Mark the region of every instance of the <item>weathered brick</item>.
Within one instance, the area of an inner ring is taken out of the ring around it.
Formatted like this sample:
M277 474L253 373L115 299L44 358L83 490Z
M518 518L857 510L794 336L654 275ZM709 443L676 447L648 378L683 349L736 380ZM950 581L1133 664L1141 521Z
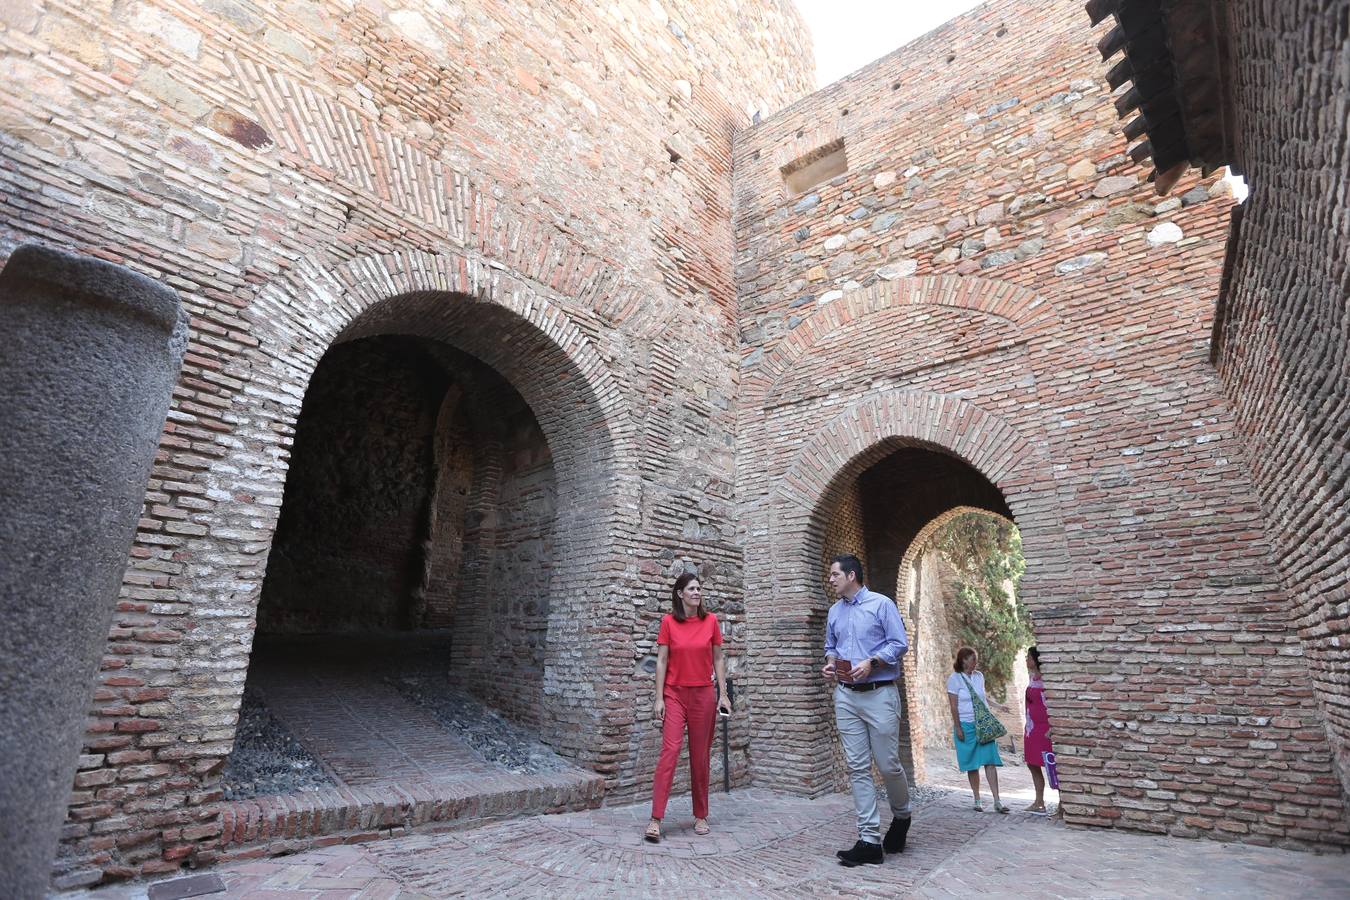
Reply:
M465 649L451 664L469 687L605 778L612 799L645 792L653 762L648 673L668 575L697 568L715 590L747 713L733 725L733 773L766 784L814 792L833 779L827 709L818 683L821 551L861 546L897 592L915 563L907 548L938 510L896 512L880 526L860 477L902 449L962 460L952 492L1018 521L1030 561L1025 585L1058 714L1067 812L1073 822L1331 844L1346 842L1335 770L1350 731L1344 671L1344 479L1335 480L1344 420L1344 294L1333 266L1303 265L1291 282L1282 261L1344 258L1321 204L1344 179L1328 149L1345 144L1334 64L1345 25L1311 30L1312 4L1242 0L1231 15L1241 35L1233 76L1255 186L1221 330L1218 386L1205 355L1231 200L1194 178L1159 204L1126 158L1080 1L996 0L812 97L804 28L783 3L702 3L679 30L641 0L580 12L545 3L527 24L510 4L470 3L474 28L446 28L436 3L398 9L324 2L267 16L214 0L190 22L173 3L152 1L34 14L0 37L8 56L0 193L0 252L35 239L129 263L175 287L193 318L192 338L137 530L85 749L127 783L79 801L66 848L79 878L172 871L217 838L294 850L284 831L324 825L314 809L214 827L217 774L232 737L252 631L314 622L322 605L258 612L263 581L284 584L284 495L322 469L302 470L301 407L323 391L319 360L332 349L415 327L461 354L447 368L474 391L456 438L492 436L493 450L455 456L407 509L375 515L388 531L359 542L388 590L376 619L397 619L391 572L418 571L417 624L454 625ZM810 154L843 142L848 169L791 197L782 174ZM1298 99L1297 129L1277 130L1291 64L1308 57L1325 77ZM928 487L892 459L887 489L917 497ZM420 516L434 508L441 530L420 549ZM438 420L431 402L398 421ZM380 837L375 816L350 834ZM494 677L504 659L523 677Z
M1350 419L1350 370L1346 370L1346 284L1332 269L1294 261L1343 257L1345 236L1326 224L1346 215L1345 186L1350 178L1337 149L1350 139L1346 115L1323 115L1328 106L1342 107L1350 85L1334 61L1350 39L1344 19L1334 20L1329 7L1310 1L1245 0L1235 4L1228 20L1235 49L1225 76L1235 100L1233 133L1241 136L1243 168L1251 190L1233 237L1241 241L1216 327L1213 353L1220 377L1233 406L1281 581L1291 600L1291 618L1303 637L1307 671L1322 703L1343 792L1350 793L1350 688L1344 673L1350 658L1350 624L1343 611L1350 584L1344 532L1350 508L1350 483L1335 474L1346 459L1343 436ZM1313 87L1292 97L1284 87L1296 80ZM1300 134L1298 152L1285 136Z
M774 585L775 604L747 608L754 657L745 686L773 704L774 715L756 719L754 745L802 748L830 739L828 697L811 681L826 606L812 563L838 551L866 554L878 588L912 606L912 559L903 558L925 525L962 501L1016 520L1029 564L1022 586L1048 670L1068 821L1152 829L1187 828L1185 801L1151 785L1161 763L1199 771L1223 757L1225 774L1208 784L1225 840L1247 833L1246 821L1232 812L1250 793L1305 767L1324 776L1332 772L1312 697L1296 697L1302 648L1259 508L1260 487L1244 464L1243 434L1206 358L1231 202L1206 184L1182 184L1189 200L1164 209L1180 240L1147 240L1158 212L1137 170L1119 151L1118 127L1099 61L1076 36L1084 26L1081 8L1009 4L1028 24L991 34L987 18L963 16L837 86L766 119L737 138L735 159L742 350L737 490L746 516L747 586ZM792 789L838 786L838 768L828 753L756 757L756 781ZM847 172L810 187L811 204L798 204L782 177L800 159L841 141L847 152ZM935 450L965 465L941 485L938 505L927 505L924 455ZM859 208L904 222L899 246L852 217ZM1035 67L1008 67L1001 54L1037 41ZM1337 25L1325 34L1321 54L1328 71L1344 29ZM807 284L825 302L803 315L793 303ZM997 245L1032 241L1036 250L995 259ZM912 736L920 729L907 668L905 689ZM914 277L886 277L885 265L900 257ZM1300 528L1321 530L1334 516L1300 517ZM1099 736L1128 725L1140 730L1105 744ZM888 503L878 485L887 478L900 486ZM1262 269L1271 279L1287 278L1272 261ZM1318 218L1301 221L1332 241ZM1328 839L1344 843L1347 831L1336 825ZM1202 690L1189 675L1198 667L1206 674ZM970 39L980 52L949 51ZM1291 42L1298 29L1269 28ZM1316 799L1300 789L1306 816ZM1275 710L1296 721L1269 724ZM1084 161L1080 146L1103 148ZM1340 303L1330 285L1319 296ZM1309 97L1309 115L1326 103Z

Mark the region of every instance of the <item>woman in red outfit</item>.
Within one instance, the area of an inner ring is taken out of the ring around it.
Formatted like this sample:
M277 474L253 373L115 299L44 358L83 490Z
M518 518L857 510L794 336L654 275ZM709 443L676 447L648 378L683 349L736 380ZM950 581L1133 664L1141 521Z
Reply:
M661 839L661 826L686 728L688 737L695 834L708 835L708 796L711 749L718 709L725 715L731 712L726 690L726 668L722 636L717 618L703 607L700 581L690 572L678 577L672 589L673 613L664 616L659 629L654 714L662 723L662 747L655 773L651 820L644 835L646 840L655 843ZM713 679L715 669L720 696L715 698Z
M1035 789L1035 800L1027 810L1038 815L1047 815L1044 797L1046 781L1043 771L1044 754L1053 751L1050 735L1050 726L1039 665L1039 652L1035 646L1027 651L1026 662L1029 682L1025 692L1026 720L1024 743L1024 759L1031 773Z

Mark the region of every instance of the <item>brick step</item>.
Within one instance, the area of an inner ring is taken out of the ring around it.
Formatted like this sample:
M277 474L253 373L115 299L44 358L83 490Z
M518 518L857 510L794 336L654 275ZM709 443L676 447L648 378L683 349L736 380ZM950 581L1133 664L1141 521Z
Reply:
M460 782L388 782L222 802L218 848L198 851L198 862L258 858L344 843L357 843L401 836L415 831L438 832L546 813L557 813L599 808L604 797L605 781L600 775L579 770L541 775L494 775Z

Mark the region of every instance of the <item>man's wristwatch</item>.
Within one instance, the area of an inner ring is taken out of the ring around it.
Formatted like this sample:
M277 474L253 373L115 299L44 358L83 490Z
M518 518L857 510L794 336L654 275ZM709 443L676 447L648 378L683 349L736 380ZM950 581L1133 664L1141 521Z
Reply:
M873 669L878 668L884 666L884 662L878 657L873 656L868 659Z

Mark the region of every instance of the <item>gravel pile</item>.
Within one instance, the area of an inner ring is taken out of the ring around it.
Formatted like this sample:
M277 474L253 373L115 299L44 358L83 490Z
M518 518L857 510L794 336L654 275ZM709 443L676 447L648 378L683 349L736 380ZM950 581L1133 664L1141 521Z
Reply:
M571 764L537 739L529 729L502 718L473 696L453 686L444 675L432 673L405 673L387 677L388 682L412 702L429 711L438 722L453 734L465 741L481 757L513 774L542 774L573 769Z
M316 759L295 740L278 720L268 712L261 697L255 690L245 690L234 746L221 775L225 799L239 799L316 790L334 785Z
M913 784L909 788L911 803L917 805L926 804L944 798L953 792L951 788L921 784Z

